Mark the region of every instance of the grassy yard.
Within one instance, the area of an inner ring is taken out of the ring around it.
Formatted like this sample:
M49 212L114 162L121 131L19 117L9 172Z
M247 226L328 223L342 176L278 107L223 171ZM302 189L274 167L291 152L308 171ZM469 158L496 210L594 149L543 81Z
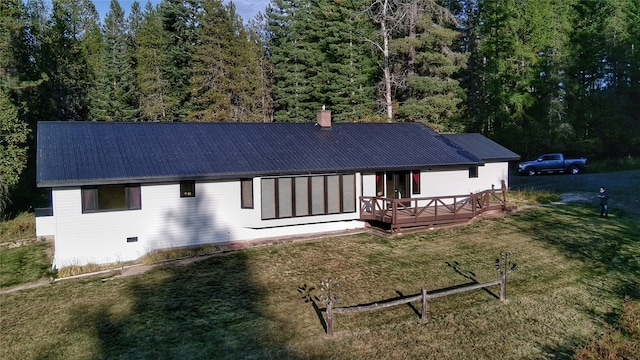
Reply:
M50 258L47 254L50 249L50 244L35 238L35 219L33 214L23 213L13 219L0 222L0 289L12 286L36 281L44 277L48 277L51 264Z
M387 239L364 234L300 243L281 244L229 253L186 266L165 266L144 275L103 280L99 277L55 283L44 287L0 295L1 359L138 359L142 358L225 359L431 359L492 358L510 359L573 358L577 350L621 327L619 321L625 298L640 301L640 223L620 211L608 219L598 219L594 207L581 205L550 205L525 210L500 218L479 220L470 225L413 234ZM430 302L430 321L425 324L419 320L420 303L371 313L335 316L334 337L326 336L322 321L312 302L305 302L304 289L312 289L315 296L321 281L330 278L339 283L337 307L363 304L418 293L422 287L432 291L470 282L470 278L483 282L499 279L493 263L502 251L512 251L519 268L510 278L506 304L497 300L498 287L444 298Z

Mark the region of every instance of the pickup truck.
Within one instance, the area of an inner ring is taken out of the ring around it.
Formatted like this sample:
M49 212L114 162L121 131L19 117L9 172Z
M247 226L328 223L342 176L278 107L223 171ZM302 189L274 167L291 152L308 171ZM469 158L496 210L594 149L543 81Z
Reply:
M573 159L566 159L562 153L553 153L551 154L545 154L541 156L536 160L532 161L521 162L518 166L519 173L531 176L541 173L565 172L573 174L577 174L585 170L587 166L587 158Z

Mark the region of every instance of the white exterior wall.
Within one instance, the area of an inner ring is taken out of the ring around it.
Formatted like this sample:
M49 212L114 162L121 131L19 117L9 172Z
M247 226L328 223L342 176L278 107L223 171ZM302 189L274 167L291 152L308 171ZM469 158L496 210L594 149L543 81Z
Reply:
M480 167L479 171L480 170L484 172L483 179L485 179L493 185L495 185L496 190L501 188L501 181L505 180L504 181L507 189L509 189L509 166L508 162L497 162L495 163L486 163L484 167ZM486 188L489 189L490 187Z
M493 185L497 190L501 188L501 181L504 180L508 188L508 163L488 163L483 166L478 166L478 177L474 178L470 178L468 168L445 170L423 170L421 174L421 194L415 194L411 197L426 197L456 195L465 195L491 189Z
M362 191L361 195L364 196L376 196L376 187L375 174L363 174L362 177Z
M82 213L80 187L52 189L53 216L37 218L37 236L54 235L55 243L54 266L58 268L74 265L101 264L135 260L149 252L158 249L280 237L364 228L365 222L359 221L360 211L359 195L375 196L375 174L355 174L356 212L350 213L265 220L261 219L261 197L260 178L253 178L254 209L241 209L240 181L196 182L196 197L181 199L179 183L141 185L141 210L131 210ZM423 197L461 195L490 189L492 184L499 190L502 180L508 181L508 163L492 163L478 168L478 178L468 178L468 168L436 171L423 170L421 174L421 194L415 194L411 197ZM127 242L128 237L138 237L138 242Z
M56 223L55 214L52 216L36 216L36 237L40 238L41 237L46 237L53 236L56 232Z
M240 181L196 182L196 197L180 198L180 184L141 184L141 210L108 211L82 214L80 188L53 188L52 195L54 217L50 217L53 224L42 229L54 229L55 249L54 266L58 268L91 263L100 264L134 260L153 250L179 247L327 232L363 228L365 224L359 220L358 195L361 191L361 177L356 173L356 212L350 213L267 220L261 220L260 191L260 178L253 178L254 209L241 209ZM138 237L138 242L127 242L128 237Z

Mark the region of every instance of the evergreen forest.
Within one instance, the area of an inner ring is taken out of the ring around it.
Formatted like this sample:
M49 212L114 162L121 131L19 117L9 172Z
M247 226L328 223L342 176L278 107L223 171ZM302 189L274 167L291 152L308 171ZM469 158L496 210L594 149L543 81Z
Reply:
M271 0L267 8L253 19L241 19L232 3L219 0L162 0L157 6L137 1L125 12L117 0L111 0L109 11L102 20L91 0L1 0L0 5L0 213L25 209L38 203L35 187L35 141L38 121L205 122L315 122L317 111L325 105L337 122L422 122L442 133L477 131L527 158L551 151L597 159L640 155L640 0Z

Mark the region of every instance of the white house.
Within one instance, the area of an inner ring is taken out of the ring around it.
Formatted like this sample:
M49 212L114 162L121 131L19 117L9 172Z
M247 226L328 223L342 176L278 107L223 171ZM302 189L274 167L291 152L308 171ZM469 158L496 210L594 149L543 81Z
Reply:
M508 182L508 162L519 159L518 155L479 134L439 135L425 125L417 123L331 123L331 113L323 110L318 116L318 123L140 123L42 122L38 123L37 186L51 189L51 207L46 213L38 212L36 219L37 236L53 236L55 247L54 268L91 263L100 264L134 260L156 249L223 243L363 228L366 222L360 220L360 196L407 198L469 193L500 186L502 181Z

